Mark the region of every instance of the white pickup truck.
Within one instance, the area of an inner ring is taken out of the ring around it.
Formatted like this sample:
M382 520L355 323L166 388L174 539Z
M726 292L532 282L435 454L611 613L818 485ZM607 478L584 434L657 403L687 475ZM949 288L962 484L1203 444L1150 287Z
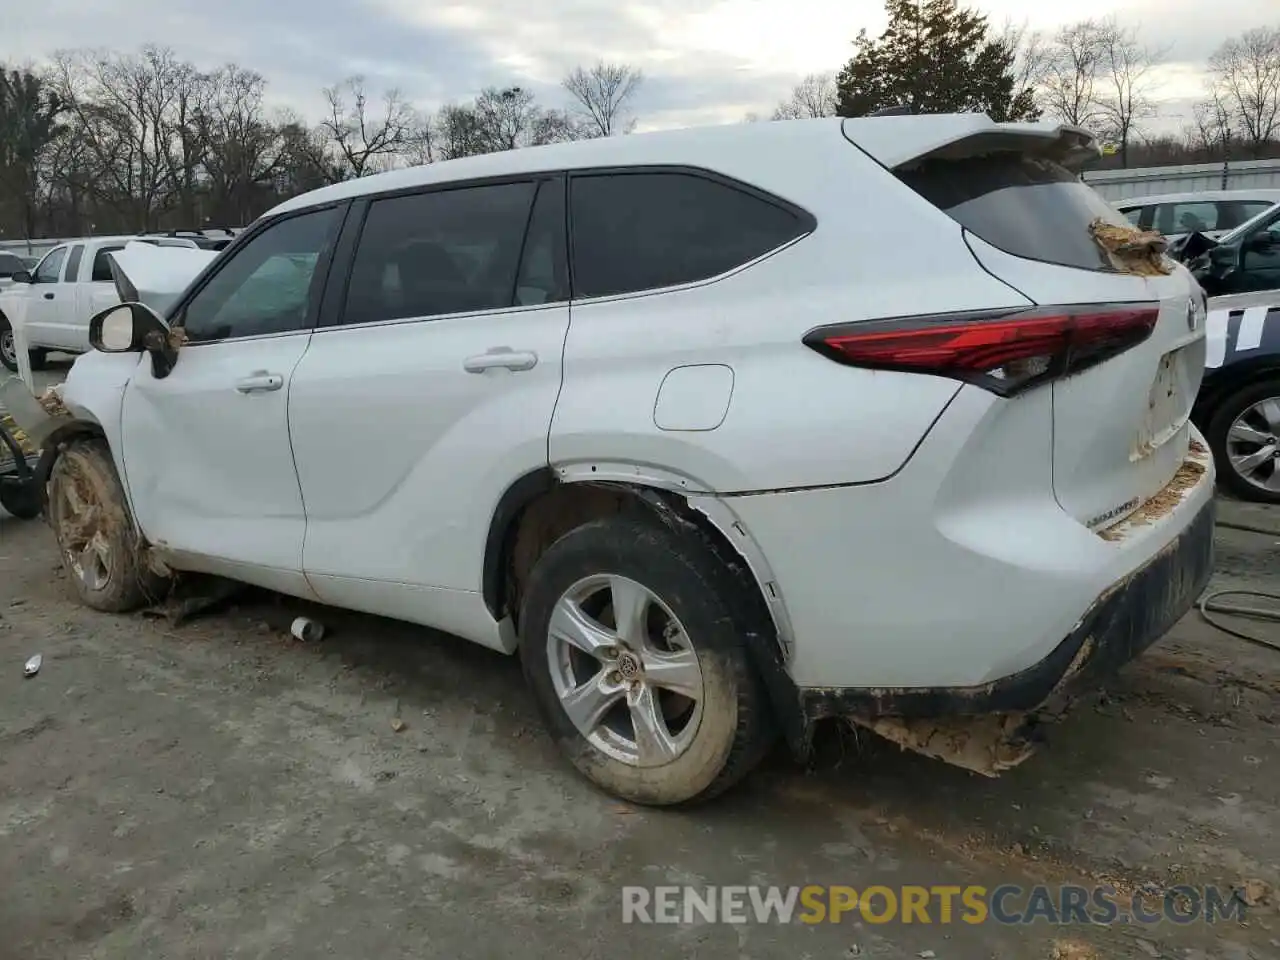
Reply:
M200 249L202 245L187 237L128 235L88 238L68 241L50 250L30 273L18 272L11 277L12 282L0 287L0 365L13 372L20 370L13 328L20 323L33 370L42 367L48 352L85 353L91 348L88 339L89 321L95 314L119 301L109 261L110 254L123 250L129 242L142 242L158 246Z

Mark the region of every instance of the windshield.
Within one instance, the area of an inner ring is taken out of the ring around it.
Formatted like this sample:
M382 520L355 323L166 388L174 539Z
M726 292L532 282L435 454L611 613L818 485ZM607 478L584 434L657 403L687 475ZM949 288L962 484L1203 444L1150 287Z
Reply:
M1219 245L1229 245L1236 242L1274 215L1280 212L1280 204L1275 204L1224 235L1218 241Z

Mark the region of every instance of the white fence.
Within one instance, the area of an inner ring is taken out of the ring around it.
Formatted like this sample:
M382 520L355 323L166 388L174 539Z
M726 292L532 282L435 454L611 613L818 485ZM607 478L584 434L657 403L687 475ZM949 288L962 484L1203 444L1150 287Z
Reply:
M1096 189L1106 200L1115 201L1162 194L1245 189L1280 189L1280 159L1279 160L1238 161L1225 165L1221 163L1089 171L1084 174L1084 180Z

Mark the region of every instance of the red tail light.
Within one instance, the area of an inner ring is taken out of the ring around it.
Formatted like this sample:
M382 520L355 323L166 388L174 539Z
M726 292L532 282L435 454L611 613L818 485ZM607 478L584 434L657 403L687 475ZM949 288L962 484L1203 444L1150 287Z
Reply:
M1024 311L985 311L863 322L817 328L804 336L805 344L833 360L853 366L945 376L969 382L1006 397L1034 386L1094 366L1145 341L1154 329L1159 313L1156 303L1043 307Z

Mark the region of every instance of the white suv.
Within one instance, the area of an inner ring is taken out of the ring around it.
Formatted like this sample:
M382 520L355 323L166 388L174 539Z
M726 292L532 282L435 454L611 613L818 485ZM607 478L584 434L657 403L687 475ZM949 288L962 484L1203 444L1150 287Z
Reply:
M1159 638L1198 597L1212 564L1212 465L1188 416L1204 364L1204 300L1188 273L1165 259L1140 276L1093 239L1099 225L1125 221L1067 168L1093 153L1087 133L1046 125L999 125L974 115L776 122L642 135L508 152L371 176L303 195L266 214L193 281L162 318L141 304L116 307L95 318L95 347L73 366L62 398L71 415L45 443L48 510L76 590L92 608L121 611L141 605L173 570L222 575L309 599L422 623L520 658L553 736L583 774L618 796L661 805L709 797L746 773L778 731L802 752L817 719L844 717L918 749L992 774L1026 756L1034 723ZM982 751L934 735L958 720Z

